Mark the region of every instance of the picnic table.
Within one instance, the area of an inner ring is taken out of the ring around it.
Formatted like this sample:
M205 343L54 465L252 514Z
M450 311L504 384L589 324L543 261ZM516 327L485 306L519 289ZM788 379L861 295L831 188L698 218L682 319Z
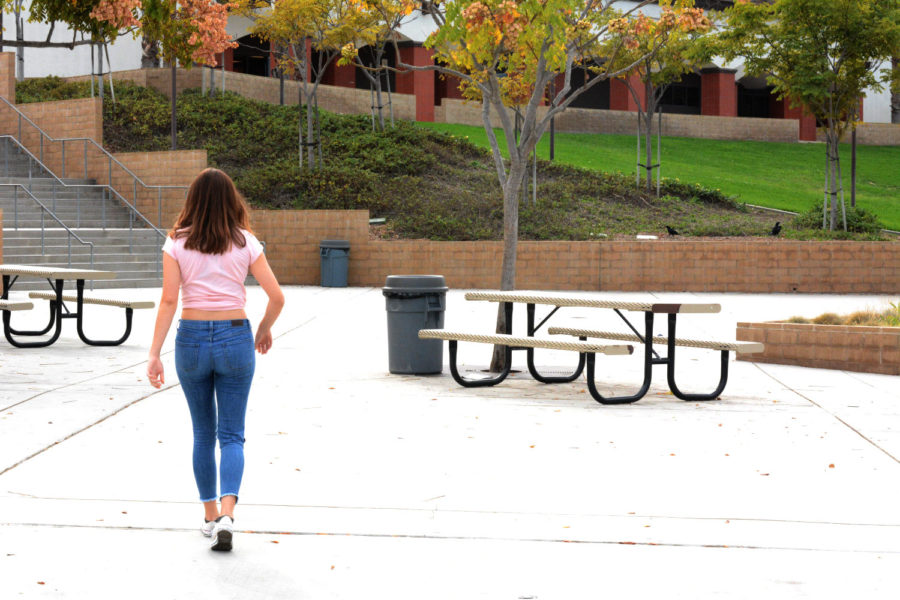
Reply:
M79 338L86 344L94 346L107 346L118 345L127 340L131 331L133 308L151 308L156 305L152 302L136 302L85 296L84 289L86 281L115 279L116 273L108 271L64 268L48 266L15 265L5 264L0 266L3 284L0 299L4 333L7 341L15 347L24 348L47 347L56 342L60 335L63 319L75 319ZM51 286L52 292L32 292L29 298L49 300L50 314L47 326L41 330L20 330L11 326L11 312L18 310L31 310L31 302L10 302L9 293L19 278L33 278L46 279ZM126 328L123 336L114 340L95 340L86 336L83 330L83 311L85 303L126 308ZM76 285L75 294L64 294L63 289L65 282L74 280ZM42 336L52 331L50 338L34 341L23 341L17 338ZM74 311L70 310L66 302L75 303Z
M589 338L597 338L633 342L643 346L643 380L637 392L631 395L606 397L597 390L594 375L593 355L580 351L578 363L571 374L563 376L549 376L540 373L534 363L535 347L553 348L549 345L508 345L508 352L526 350L528 371L534 379L544 383L560 383L573 381L581 376L587 361L588 367L587 385L594 399L603 404L618 404L635 402L647 394L652 380L652 366L666 365L668 387L675 396L683 400L711 400L719 397L727 383L729 352L760 352L763 344L682 339L676 337L677 315L718 313L722 310L720 304L700 303L665 303L653 301L613 300L573 294L542 292L487 291L465 293L466 300L496 302L503 304L506 315L506 336L512 333L513 305L526 303L527 323L527 337L532 338L560 308L569 307L609 309L615 312L632 333L561 327L547 327L550 335L568 335L576 337L583 343ZM686 393L681 391L675 381L676 350L678 346L712 349L721 352L719 383L712 393ZM657 314L667 314L668 336L653 336L653 324ZM624 312L644 312L643 333L625 316ZM536 305L546 305L554 308L536 324ZM653 348L653 344L666 344L667 356L660 356ZM455 353L451 347L451 372L456 372ZM499 382L496 377L478 385L492 385ZM437 334L425 333L425 337L442 337ZM462 341L479 341L470 337Z

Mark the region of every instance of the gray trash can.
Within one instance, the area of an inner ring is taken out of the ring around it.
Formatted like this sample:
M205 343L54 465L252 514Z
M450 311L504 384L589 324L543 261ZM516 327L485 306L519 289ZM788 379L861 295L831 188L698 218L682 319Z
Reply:
M447 286L443 276L431 275L392 275L387 277L383 293L386 299L389 353L389 372L396 374L435 374L442 372L443 356L443 340L423 340L418 338L418 330L443 328Z
M322 240L320 244L321 266L321 286L326 287L347 287L347 279L350 245L348 241L342 240Z

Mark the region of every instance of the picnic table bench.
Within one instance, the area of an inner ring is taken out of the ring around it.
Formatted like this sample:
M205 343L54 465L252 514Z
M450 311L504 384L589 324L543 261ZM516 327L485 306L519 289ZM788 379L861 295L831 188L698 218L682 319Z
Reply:
M0 300L0 310L5 311L9 311L30 310L33 308L33 304L29 302L16 302L5 300Z
M133 309L155 307L154 302L144 301L135 302L120 300L112 300L85 295L84 290L85 280L104 280L116 278L114 272L85 269L71 269L46 266L12 265L0 265L3 284L0 300L10 305L34 307L30 302L13 302L9 300L9 292L19 277L32 277L46 279L52 288L53 292L33 292L28 295L32 298L49 300L50 316L47 326L40 330L19 330L11 327L9 310L3 309L3 326L5 338L14 346L22 348L51 346L59 338L63 319L75 318L78 336L86 344L96 346L109 346L122 344L129 336L131 331ZM122 307L126 309L126 327L124 335L115 340L95 340L86 336L83 330L83 308L85 304L91 304ZM63 294L63 287L66 280L75 280L76 290L74 294ZM31 342L22 341L17 337L35 337L47 334L54 330L48 339ZM73 302L76 306L74 311L69 309L65 302Z
M632 345L604 345L579 341L567 341L559 339L545 339L533 337L519 337L506 334L477 334L439 329L424 329L419 331L420 339L439 339L448 341L451 374L456 382L465 387L477 387L495 385L503 381L509 375L511 368L511 354L513 350L527 348L532 350L538 348L573 351L578 352L582 361L586 357L589 382L593 376L596 354L620 355L630 354L634 351ZM494 377L477 379L465 378L459 373L457 365L457 344L461 341L505 346L506 353L504 370Z
M644 374L642 384L636 393L624 396L605 397L597 390L594 376L593 355L579 351L579 362L571 374L563 376L548 376L540 373L534 363L534 350L551 346L518 344L511 341L507 348L507 366L511 350L526 350L528 370L532 377L543 383L557 383L573 381L582 375L585 365L589 365L587 381L592 397L602 404L618 404L635 402L646 395L651 383L653 366L666 364L668 386L673 395L683 400L711 400L719 397L727 382L729 352L758 352L763 350L762 344L680 339L676 337L677 315L682 314L707 314L720 312L721 305L706 303L668 303L602 299L583 295L541 292L498 291L466 292L465 300L496 302L502 303L506 313L507 335L512 333L513 304L526 303L527 319L527 339L532 338L559 309L565 307L612 309L631 330L632 334L584 329L550 327L547 332L552 335L573 335L583 344L590 337L640 343L644 348L643 358ZM721 352L719 383L712 393L683 393L675 382L676 346L686 346L713 349ZM668 318L668 337L652 336L655 314L666 314ZM623 311L644 312L644 335L628 320ZM535 324L537 304L554 307L540 322ZM667 356L661 357L653 349L654 343L665 343L668 350ZM455 369L455 348L451 348L451 372ZM482 385L492 385L502 380L497 381L489 380ZM463 338L455 338L459 341L471 341Z

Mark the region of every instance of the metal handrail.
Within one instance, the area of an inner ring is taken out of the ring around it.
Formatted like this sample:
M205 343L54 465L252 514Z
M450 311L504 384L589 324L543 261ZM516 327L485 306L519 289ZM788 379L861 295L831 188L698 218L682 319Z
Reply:
M188 186L171 186L147 185L143 180L98 143L94 139L86 137L60 138L55 138L51 136L4 97L0 96L1 100L18 115L18 138L22 139L21 128L23 118L29 124L36 129L41 136L40 141L40 152L43 156L43 138L45 137L52 142L60 142L62 146L62 176L66 177L65 170L66 166L65 155L65 142L83 142L85 146L84 172L86 179L87 167L86 149L88 142L106 156L109 162L109 180L110 187L112 182L111 170L114 163L133 178L133 185L139 184L147 190L156 189L160 194L162 189L188 189Z
M41 167L56 183L64 188L89 188L107 190L116 197L130 210L129 229L129 252L133 252L134 215L144 221L148 227L164 240L167 236L166 232L158 228L151 222L132 204L110 185L104 184L70 184L57 177L53 171L38 158L33 155L21 142L11 135L0 135L0 139L15 144L29 159ZM161 273L161 257L157 258L157 274ZM80 225L80 198L76 205L79 215L78 219ZM156 186L160 188L166 187L184 189L184 186ZM103 221L103 227L105 230L105 205L103 205L104 212ZM29 168L29 180L32 179L31 169ZM54 197L54 209L55 207L55 195Z
M94 266L94 243L90 241L86 241L82 239L73 231L36 197L23 184L15 183L0 183L0 186L7 187L21 188L42 210L41 215L41 255L45 254L45 235L44 212L48 214L64 228L68 235L67 240L67 267L71 267L72 262L71 249L71 241L73 237L80 243L89 247L90 253L90 265L92 270ZM17 218L18 205L18 190L14 195L14 209ZM17 219L16 220L16 229L18 229Z
M61 186L67 188L95 188L108 190L119 198L121 202L150 227L163 237L167 234L155 225L148 219L130 202L109 184L73 184L67 183L53 173L51 169L38 158L33 155L24 145L12 136L8 135L0 135L0 139L6 139L11 141L31 159L37 163L45 172ZM186 189L186 186L155 186L159 188ZM32 179L30 171L28 179Z

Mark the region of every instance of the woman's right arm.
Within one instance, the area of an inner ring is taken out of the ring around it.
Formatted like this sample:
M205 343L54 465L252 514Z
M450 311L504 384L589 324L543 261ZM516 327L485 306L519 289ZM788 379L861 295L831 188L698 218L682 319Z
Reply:
M151 346L148 359L147 373L150 384L154 387L159 388L164 384L164 371L160 356L161 348L169 330L177 308L178 298L181 282L180 269L176 260L170 254L163 252L163 287Z
M268 296L268 302L265 313L259 324L255 338L255 348L262 354L266 354L271 347L273 342L271 328L283 308L285 301L284 296L275 276L270 267L264 254L260 254L250 267L250 272Z

